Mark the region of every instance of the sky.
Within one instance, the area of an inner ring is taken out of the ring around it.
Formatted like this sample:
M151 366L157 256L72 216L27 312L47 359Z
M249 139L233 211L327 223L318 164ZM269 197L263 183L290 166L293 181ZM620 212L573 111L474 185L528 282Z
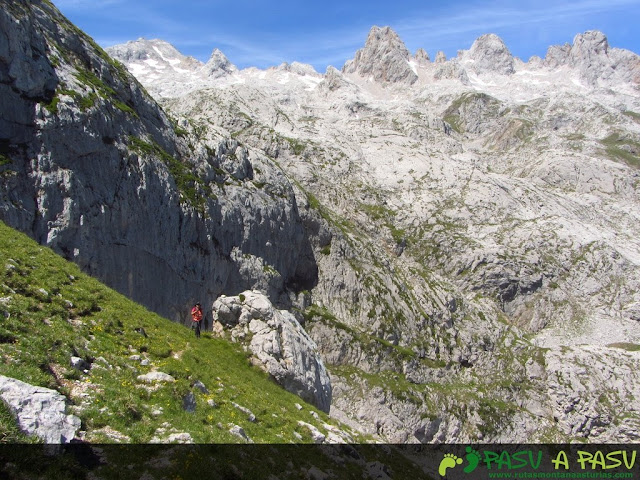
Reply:
M214 48L219 48L239 69L254 66L262 69L293 61L310 64L322 74L330 64L339 69L364 45L371 26L389 26L395 30L412 53L423 47L433 60L437 52L442 50L449 59L460 50L470 48L474 40L485 33L494 33L501 37L513 55L526 61L533 55L544 57L549 46L571 43L576 34L595 29L605 33L611 47L624 48L640 54L640 0L494 1L452 0L447 1L411 0L382 1L376 0L280 0L276 1L258 0L52 0L62 13L104 48L143 37L149 39L159 38L172 44L182 53L206 62Z

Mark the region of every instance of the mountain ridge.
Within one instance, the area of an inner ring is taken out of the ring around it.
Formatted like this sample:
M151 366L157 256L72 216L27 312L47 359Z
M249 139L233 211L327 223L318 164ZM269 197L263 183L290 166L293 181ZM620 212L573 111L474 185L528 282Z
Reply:
M584 364L585 349L598 348L608 359L609 345L637 342L640 332L637 324L638 244L633 235L638 203L638 88L633 74L638 56L629 51L619 65L618 53L602 48L602 34L580 34L553 68L534 58L527 64L513 57L500 39L487 34L450 61L438 54L436 62L415 62L390 29L375 28L356 59L370 58L370 64L362 72L330 70L316 81L276 69L239 71L233 79L154 90L169 109L204 125L226 129L235 137L266 152L320 204L320 214L329 224L329 236L315 244L320 278L312 293L307 328L332 367L333 406L349 417L365 415L367 429L397 441L443 441L486 438L509 440L504 426L493 431L484 423L465 423L454 417L464 390L445 399L428 390L438 381L451 386L473 378L484 386L473 388L528 407L499 416L502 421L526 425L517 439L531 439L534 431L551 431L557 417L562 433L609 440L628 427L599 425L612 414L598 413L598 425L589 422L582 408L603 408L585 397L575 416L560 412L552 405L565 403L568 391L556 384L561 372L558 350ZM424 403L414 406L391 388L385 371L400 371L400 362L365 352L366 334L423 356L420 361L401 360L404 381L395 387L413 392ZM537 392L517 393L477 379L510 355L510 374L533 383ZM380 375L378 385L356 395L351 377L359 384L370 374ZM392 83L388 73L411 68L417 81ZM439 362L456 366L450 383L438 375ZM517 356L511 346L524 344L521 335L533 342ZM383 395L386 401L382 407L367 398ZM628 231L611 227L612 218ZM569 390L596 388L574 384ZM550 60L558 49L550 48Z
M494 34L484 34L474 41L469 50L460 50L457 57L447 60L442 52L438 52L434 64L446 64L446 68L435 73L436 78L463 78L462 74L450 72L459 66L470 69L477 74L492 74L510 75L528 68L535 71L541 68L555 69L565 66L577 71L579 80L592 87L598 86L598 80L621 81L637 85L640 81L640 68L637 54L628 50L609 47L606 37L603 33L595 30L576 34L572 44L550 46L544 59L533 56L525 63L512 55L500 37ZM347 60L340 70L344 73L366 76L370 74L376 81L389 84L398 82L413 85L418 80L417 65L425 66L431 64L429 54L421 47L412 56L397 33L389 27L372 26L364 47L358 51L353 59ZM152 52L144 47L145 42L167 43L160 40L139 40L107 48L111 54L129 64L133 52L150 55L146 62L154 61ZM236 72L263 71L251 66L240 71L216 47L213 52L219 52L224 68L218 65L214 68L216 77ZM171 62L180 63L187 59L174 49L178 55L171 58ZM145 74L145 66L136 63L138 77ZM317 73L312 66L301 64L301 68L312 73ZM203 63L196 60L198 67L205 67ZM188 73L182 69L177 73Z
M48 2L15 2L0 20L20 19L16 52L0 74L12 71L11 61L31 67L33 82L43 93L17 99L15 94L2 104L36 112L26 131L16 117L3 130L1 217L165 316L184 322L195 296L207 307L224 294L241 302L245 291L258 290L278 309L288 311L316 346L332 382L329 415L337 415L376 440L395 443L578 441L632 441L640 432L633 351L640 342L638 246L640 103L631 68L612 76L607 69L594 86L565 64L556 70L513 60L514 73L507 75L470 68L492 51L510 61L501 43L489 36L473 51L447 61L440 54L434 63L411 61L389 30L377 29L370 45L379 75L330 69L324 77L293 63L262 71L250 68L213 78L176 71L166 55L164 70L135 59L128 66L157 100L150 99L127 72L57 15ZM270 338L261 309L239 308L232 339ZM602 49L590 60L612 65ZM418 77L409 87L406 81L404 64ZM2 75L3 92L16 80ZM141 99L131 98L126 88L138 88ZM630 82L609 86L617 78L632 78ZM60 82L47 90L47 77Z

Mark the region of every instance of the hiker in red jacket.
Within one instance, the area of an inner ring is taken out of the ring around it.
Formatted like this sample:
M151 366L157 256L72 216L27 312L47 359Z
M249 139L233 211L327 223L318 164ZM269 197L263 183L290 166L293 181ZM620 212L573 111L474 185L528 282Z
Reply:
M201 323L203 316L202 308L200 303L196 303L194 307L191 309L191 313L193 324L195 328L195 337L200 338Z

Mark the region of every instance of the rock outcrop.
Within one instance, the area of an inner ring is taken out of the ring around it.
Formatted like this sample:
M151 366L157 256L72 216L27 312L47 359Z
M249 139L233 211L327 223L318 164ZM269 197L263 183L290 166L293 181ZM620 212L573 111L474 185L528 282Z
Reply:
M414 58L418 63L425 64L426 64L431 61L429 55L424 49L420 48L416 51Z
M259 292L246 291L235 297L220 297L213 305L214 319L219 325L214 327L220 334L224 328L230 330L232 339L247 344L255 359L255 363L266 371L284 388L328 413L331 406L331 384L328 373L313 341L290 312L275 309L267 297Z
M254 291L246 291L237 296L231 297L222 296L213 304L214 318L214 329L220 334L225 329L230 330L231 339L245 343L254 356L255 363L266 371L283 387L326 412L330 410L332 394L330 379L328 373L313 341L290 312L276 309L264 294Z
M409 64L411 56L405 45L390 27L381 27L374 26L370 31L364 48L356 52L355 58L346 62L342 69L343 73L356 73L364 77L371 77L376 81L383 83L401 83L412 84L417 80L417 76Z
M6 404L17 419L18 427L28 435L35 435L47 444L59 444L72 442L81 426L80 417L66 414L66 398L55 390L34 386L18 380L0 375L0 398Z
M1 31L11 33L0 51L2 104L0 137L5 163L0 200L0 218L71 259L109 285L159 313L175 320L186 319L188 307L196 300L212 302L221 292L234 292L265 285L273 301L289 302L287 291L312 287L315 281L314 258L301 221L291 186L277 166L264 156L241 147L237 141L216 136L201 144L185 127L178 128L131 75L73 27L49 2L13 2L16 8L0 12Z
M237 69L219 49L214 49L209 59L203 68L203 72L208 76L212 78L218 78L235 72Z
M562 46L553 46L548 49L544 62L545 66L556 69L560 66L566 66L576 71L580 79L590 87L610 85L618 82L640 84L640 59L637 54L624 49L610 48L607 38L602 32L593 30L575 36L572 45L566 44Z
M465 56L465 58L472 61L470 68L477 73L495 72L504 75L512 75L515 71L513 57L503 41L496 34L485 34L478 38L473 44L471 48Z

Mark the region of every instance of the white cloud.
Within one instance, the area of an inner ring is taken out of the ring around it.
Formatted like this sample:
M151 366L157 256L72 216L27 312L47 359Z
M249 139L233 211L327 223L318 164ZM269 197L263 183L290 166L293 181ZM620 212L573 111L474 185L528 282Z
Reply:
M561 22L571 19L592 17L602 13L631 6L639 7L637 0L579 0L571 2L560 2L555 4L551 2L535 2L533 8L528 8L524 2L509 5L485 4L476 6L462 13L434 17L427 14L421 16L417 15L396 25L397 30L406 36L435 41L440 38L453 36L460 38L461 34L476 32L488 33L503 29L519 29L527 26L536 25L542 28L553 28ZM571 32L575 34L580 32Z
M78 10L97 10L105 8L110 8L116 5L124 5L127 3L132 3L125 0L98 0L100 1L92 0L52 0L58 9L67 11Z

